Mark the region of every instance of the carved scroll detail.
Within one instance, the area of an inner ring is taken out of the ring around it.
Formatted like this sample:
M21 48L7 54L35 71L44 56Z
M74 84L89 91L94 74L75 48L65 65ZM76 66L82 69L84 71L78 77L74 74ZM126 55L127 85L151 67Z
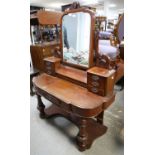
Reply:
M111 60L109 56L105 55L101 55L103 56L99 56L97 59L97 66L106 68L107 69L117 69L117 65L116 60Z

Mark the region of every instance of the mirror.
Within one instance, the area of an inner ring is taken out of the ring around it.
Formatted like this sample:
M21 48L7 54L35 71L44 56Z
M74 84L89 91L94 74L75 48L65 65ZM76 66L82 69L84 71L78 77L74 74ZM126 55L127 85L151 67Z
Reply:
M70 13L62 17L62 36L63 42L62 40L63 48L63 61L66 62L73 64L80 65L80 66L89 67L89 63L90 45L90 40L91 22L91 17L89 13L83 12L77 12L73 13Z

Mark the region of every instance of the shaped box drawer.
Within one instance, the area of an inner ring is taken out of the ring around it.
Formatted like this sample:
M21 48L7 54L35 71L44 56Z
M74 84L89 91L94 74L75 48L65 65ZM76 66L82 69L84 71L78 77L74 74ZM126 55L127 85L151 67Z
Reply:
M90 92L103 96L104 96L104 89L99 89L101 88L90 86L90 84L87 88Z
M93 87L98 87L96 88L102 89L104 86L105 79L102 77L96 75L90 74L88 74L87 79L87 84Z

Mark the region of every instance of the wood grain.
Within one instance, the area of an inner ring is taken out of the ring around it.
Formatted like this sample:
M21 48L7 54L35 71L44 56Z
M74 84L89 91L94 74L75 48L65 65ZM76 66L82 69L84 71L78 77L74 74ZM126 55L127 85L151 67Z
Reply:
M50 94L63 101L68 104L71 104L78 107L85 109L92 109L102 105L105 101L105 98L94 94L88 91L87 89L69 82L58 78L56 77L50 76L46 74L43 74L39 76L34 78L33 81L35 85L36 86Z
M62 13L61 12L49 11L39 10L37 13L38 20L40 25L52 25L61 24L61 19Z

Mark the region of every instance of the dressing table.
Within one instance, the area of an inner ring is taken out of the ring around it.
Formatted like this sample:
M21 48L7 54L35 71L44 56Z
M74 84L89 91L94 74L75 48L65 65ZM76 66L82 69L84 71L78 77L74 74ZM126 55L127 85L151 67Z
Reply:
M94 12L88 9L84 8L77 8L75 5L71 10L65 11L61 18L61 38L60 43L61 47L55 51L55 55L44 59L44 73L38 76L33 78L33 84L35 88L38 102L38 109L40 113L40 118L48 118L52 116L59 115L64 117L68 119L74 123L80 129L76 137L77 145L79 150L83 151L91 147L94 140L99 137L106 133L107 128L104 124L103 118L105 110L114 102L115 98L114 88L115 76L115 70L113 69L109 70L101 67L97 67L94 62L94 35L95 17ZM53 104L47 109L44 104L40 98L43 97L50 101Z

